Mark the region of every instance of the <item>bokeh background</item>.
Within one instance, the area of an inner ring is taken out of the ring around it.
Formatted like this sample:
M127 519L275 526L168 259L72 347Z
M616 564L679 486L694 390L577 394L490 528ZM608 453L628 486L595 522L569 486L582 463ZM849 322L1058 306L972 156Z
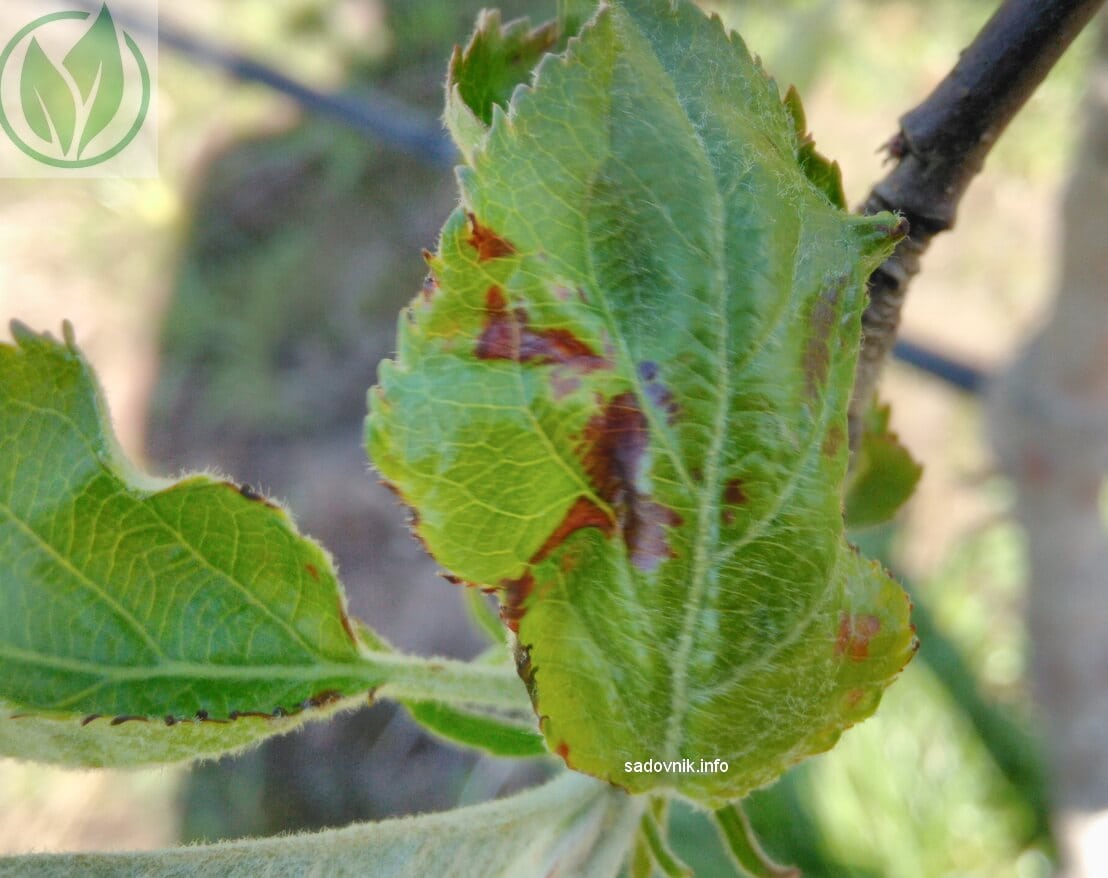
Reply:
M457 594L405 532L403 513L376 483L360 445L364 398L379 358L390 354L396 311L418 290L425 269L419 249L431 246L456 197L451 172L423 150L391 147L260 84L241 81L198 58L163 45L160 62L160 178L146 181L0 180L0 337L11 318L55 332L67 318L104 384L124 448L159 474L214 468L288 501L302 527L334 551L355 612L404 649L466 657L480 649ZM889 692L877 717L845 735L840 746L754 798L753 815L772 851L819 876L1040 876L1050 874L1052 850L1044 825L1043 772L1028 693L1024 550L1009 516L1014 492L995 468L983 438L980 400L903 365L892 365L883 384L898 432L927 468L918 494L894 527L864 537L908 583L918 606L923 652ZM540 779L550 766L506 763L440 746L386 704L266 745L244 757L186 769L76 773L0 760L0 853L151 848L173 843L341 824L500 796ZM1088 34L1070 51L1001 141L963 205L956 231L936 242L908 299L904 335L988 371L998 368L1048 311L1060 234L1058 204L1080 130L1082 94L1095 41ZM857 204L883 172L880 147L896 130L896 118L926 95L995 7L980 0L746 0L702 3L739 30L781 84L800 87L818 146L843 166L849 200ZM194 0L162 6L163 24L259 61L317 90L380 104L398 118L435 121L450 47L465 40L481 3L468 0ZM713 840L693 816L678 812L683 848L710 876ZM503 0L504 16L551 17L555 0Z

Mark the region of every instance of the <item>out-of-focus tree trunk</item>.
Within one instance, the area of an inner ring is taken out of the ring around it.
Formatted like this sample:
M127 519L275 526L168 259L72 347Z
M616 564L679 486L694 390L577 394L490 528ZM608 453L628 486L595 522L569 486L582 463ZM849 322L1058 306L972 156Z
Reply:
M1054 315L994 386L990 406L990 428L997 453L1018 489L1016 514L1026 530L1032 580L1028 611L1033 647L1033 677L1051 761L1055 826L1061 846L1064 873L1071 878L1101 878L1108 875L1108 535L1099 502L1108 462L1108 16L1101 14L1099 50L1089 95L1087 127L1064 204L1062 255Z

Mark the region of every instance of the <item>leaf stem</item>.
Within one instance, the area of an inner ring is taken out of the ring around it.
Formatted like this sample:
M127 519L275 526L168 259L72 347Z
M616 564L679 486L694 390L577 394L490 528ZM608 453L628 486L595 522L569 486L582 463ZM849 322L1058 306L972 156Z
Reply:
M362 654L362 666L375 669L382 681L376 691L377 697L395 700L430 701L451 704L478 705L509 710L530 711L531 707L523 685L513 668L437 658L426 658L395 653L367 651Z
M794 867L783 867L773 862L761 847L747 816L740 803L735 802L713 813L714 820L727 849L731 853L735 864L744 874L757 878L799 878L801 872Z
M895 210L908 219L911 232L869 279L870 302L863 317L864 338L850 411L851 448L856 448L884 361L894 344L906 291L933 236L953 226L958 205L972 178L979 172L994 143L1067 48L1100 7L1104 0L1006 0L965 50L950 73L923 102L900 119L900 130L886 147L898 164L872 191L860 211L866 215Z
M670 847L659 822L665 815L665 800L657 799L644 812L640 824L640 836L645 842L652 860L667 878L693 878L693 870L680 860Z

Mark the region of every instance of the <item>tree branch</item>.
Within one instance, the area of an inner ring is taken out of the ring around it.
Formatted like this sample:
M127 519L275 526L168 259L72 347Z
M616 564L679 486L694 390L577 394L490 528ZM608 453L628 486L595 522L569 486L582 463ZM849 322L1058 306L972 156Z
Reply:
M971 43L950 73L922 103L900 119L900 130L886 147L898 164L872 191L860 211L869 214L892 209L906 217L912 229L890 258L869 277L870 302L863 318L863 344L850 413L851 447L860 439L862 419L871 402L881 368L894 343L906 290L933 236L952 227L959 202L996 140L1083 27L1093 16L1104 0L1006 0Z

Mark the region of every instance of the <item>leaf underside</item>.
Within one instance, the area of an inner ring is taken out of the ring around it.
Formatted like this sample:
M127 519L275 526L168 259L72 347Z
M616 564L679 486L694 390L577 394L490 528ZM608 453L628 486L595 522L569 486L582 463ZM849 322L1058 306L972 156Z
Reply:
M0 873L33 878L79 875L146 876L291 876L314 875L389 878L423 878L448 875L452 878L515 878L540 875L552 878L609 878L617 872L641 810L642 803L587 779L567 774L547 785L507 799L445 813L391 820L317 833L152 852L120 854L66 854L0 859Z
M458 172L462 203L447 221L424 289L400 319L397 359L383 364L371 397L366 441L374 463L417 513L415 528L437 560L461 580L497 591L548 746L576 768L638 793L662 786L715 807L775 779L788 765L832 746L843 729L867 716L914 650L906 596L879 566L860 557L843 538L842 495L847 464L846 415L859 343L864 280L904 233L895 216L855 217L842 211L837 168L814 153L795 95L786 106L738 38L685 2L622 0L603 5L562 55L545 55L527 82L490 106L466 104L466 54L454 57L446 118L467 162ZM625 762L725 759L729 770L708 774L625 771ZM510 24L504 34L474 37L486 55L529 31Z

